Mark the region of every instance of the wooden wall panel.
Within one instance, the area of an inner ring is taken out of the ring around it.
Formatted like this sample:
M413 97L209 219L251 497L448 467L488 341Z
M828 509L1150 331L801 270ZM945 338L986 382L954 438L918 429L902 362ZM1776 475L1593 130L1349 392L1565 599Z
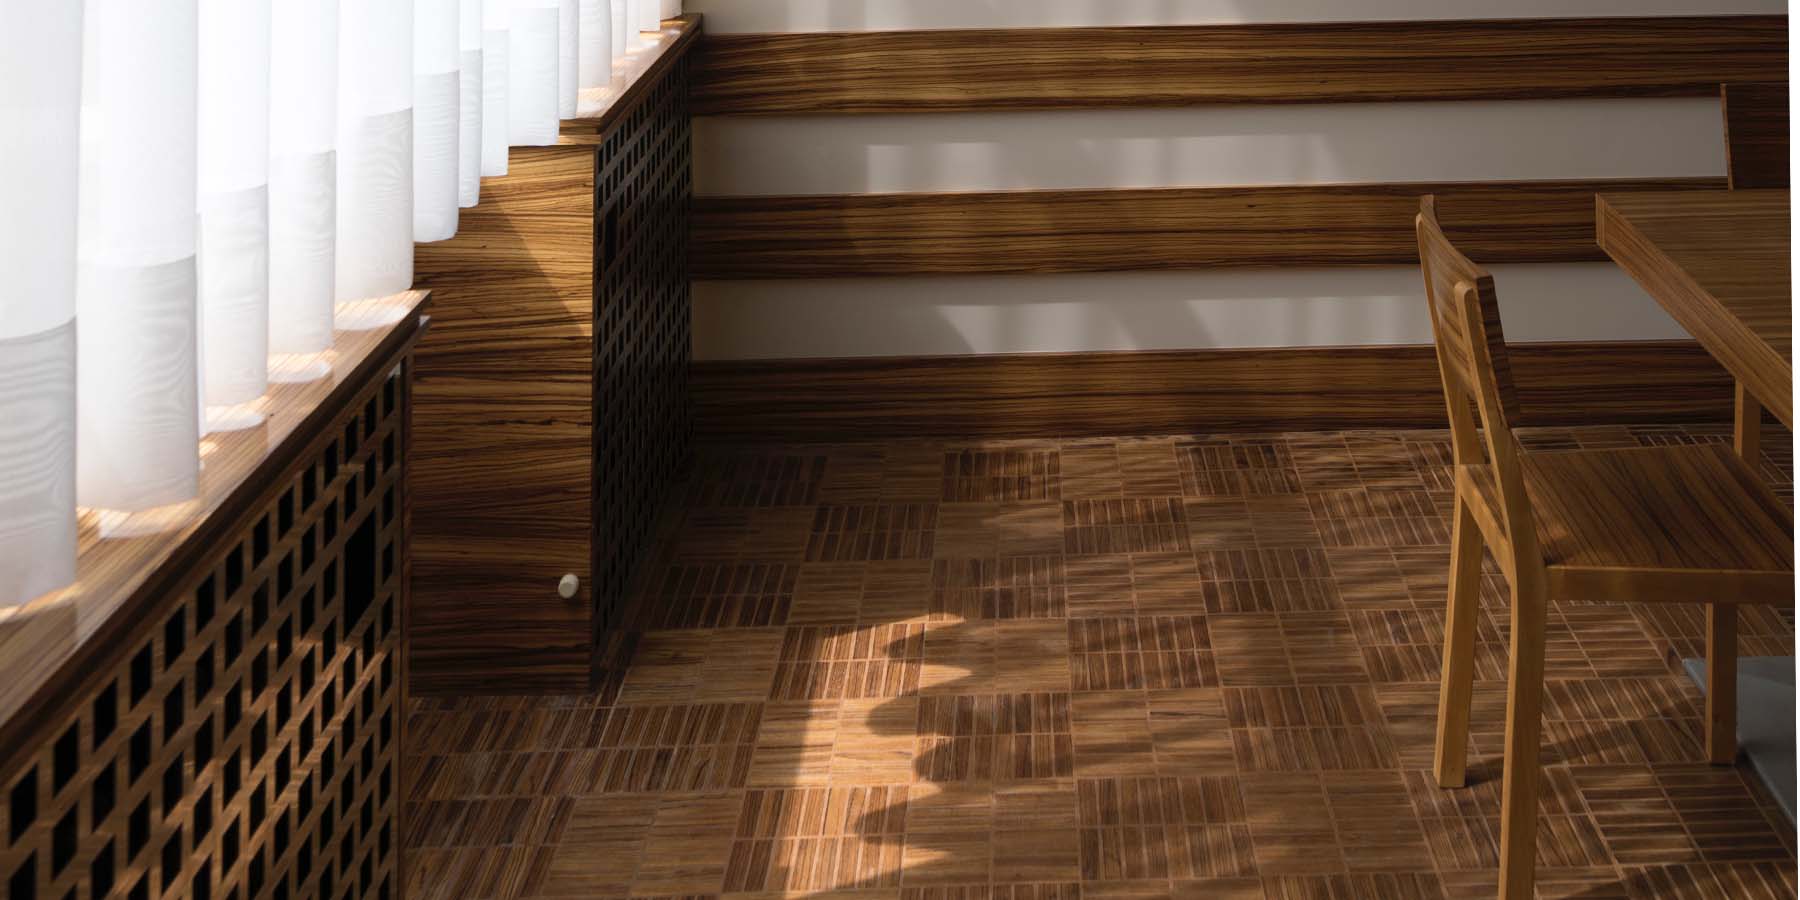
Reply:
M416 280L434 292L433 330L418 350L415 575L412 660L418 690L585 690L590 677L592 614L587 587L590 547L593 399L592 384L595 150L591 147L514 148L507 177L484 179L481 205L462 211L459 234L450 241L416 246ZM570 571L583 577L584 590L568 601L557 597L557 578Z
M1789 85L1784 82L1775 84L1729 84L1722 87L1722 102L1725 119L1729 177L1732 189L1790 188L1791 176Z
M1435 356L1427 346L1320 349L1223 350L697 363L694 374L699 432L703 440L762 441L842 441L916 437L1046 437L1125 434L1447 426ZM1698 345L1690 342L1515 344L1511 357L1527 424L1537 425L1707 421L1730 421L1732 380Z
M582 692L589 688L612 640L605 634L647 553L658 514L689 448L691 429L686 381L691 339L686 247L691 193L687 58L697 17L666 28L655 58L633 60L635 77L593 119L567 121L560 146L511 149L509 175L483 180L481 204L465 210L455 239L417 247L416 278L436 291L434 330L419 350L417 599L412 648L417 689L424 693ZM557 584L566 573L581 580L575 597L560 598Z
M1746 16L1302 24L1136 28L1066 28L708 36L701 41L694 96L696 115L894 113L1131 106L1160 107L1204 104L1706 95L1725 82L1786 80L1786 17Z
M697 201L692 242L692 273L699 279L803 278L912 275L1057 273L1260 266L1410 265L1418 263L1413 223L1421 194L1438 193L1442 217L1453 238L1472 256L1487 263L1598 261L1606 258L1595 243L1594 194L1723 187L1722 178L1613 181L1333 185L1227 188L715 198Z

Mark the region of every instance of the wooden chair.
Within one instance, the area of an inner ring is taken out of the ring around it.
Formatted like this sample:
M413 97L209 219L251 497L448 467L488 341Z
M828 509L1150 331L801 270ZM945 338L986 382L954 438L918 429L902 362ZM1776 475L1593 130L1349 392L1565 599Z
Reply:
M1771 84L1728 84L1722 86L1721 94L1725 123L1729 184L1732 189L1790 188L1789 89L1786 83Z
M1502 801L1500 895L1507 900L1532 898L1547 605L1559 600L1708 603L1708 753L1716 764L1735 758L1736 603L1793 603L1792 516L1749 467L1724 446L1687 446L1524 454L1512 435L1519 415L1491 276L1455 249L1437 222L1434 197L1425 197L1415 222L1453 441L1456 503L1435 767L1437 780L1445 789L1464 786L1483 546L1491 548L1510 587L1512 625Z

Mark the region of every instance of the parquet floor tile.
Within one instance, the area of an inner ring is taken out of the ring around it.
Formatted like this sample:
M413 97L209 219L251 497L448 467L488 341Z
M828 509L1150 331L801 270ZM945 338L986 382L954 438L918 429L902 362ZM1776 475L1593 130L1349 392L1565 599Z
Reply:
M1450 449L1442 432L1390 432L706 448L672 511L678 522L625 613L628 665L592 693L556 697L422 697L408 715L405 864L411 896L436 900L703 897L841 897L854 900L1442 900L1494 896L1510 598L1491 558L1480 595L1468 788L1442 791L1431 774L1449 556ZM1753 774L1702 764L1703 699L1677 662L1702 651L1706 626L1698 608L1566 603L1549 610L1539 849L1541 898L1759 900L1796 897L1795 833ZM1728 442L1725 429L1647 427L1531 430L1522 437L1534 449ZM1793 614L1750 607L1740 617L1741 653L1792 654ZM1771 446L1764 472L1784 497L1793 497L1792 458Z

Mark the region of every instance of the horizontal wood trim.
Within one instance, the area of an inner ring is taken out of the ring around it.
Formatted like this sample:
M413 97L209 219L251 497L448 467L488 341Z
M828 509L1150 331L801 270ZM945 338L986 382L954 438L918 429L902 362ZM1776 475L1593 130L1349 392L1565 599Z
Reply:
M1721 188L1723 178L1606 181L1315 185L1269 187L710 198L695 201L690 270L700 280L976 274L1035 274L1226 267L1404 265L1418 263L1413 223L1420 195L1437 194L1445 227L1461 248L1484 264L1605 260L1595 241L1595 194Z
M1058 437L1121 434L1369 428L1448 427L1435 355L1429 346L1401 346L727 362L696 363L693 378L699 434L705 440L784 441L872 440L914 437ZM1510 351L1526 425L1705 422L1729 422L1733 383L1726 372L1694 342L1515 344Z
M1723 16L1289 24L1131 28L1052 28L705 36L697 53L693 100L696 115L898 113L1127 106L1168 107L1223 103L1268 103L1710 95L1725 81L1786 81L1787 27L1784 16Z

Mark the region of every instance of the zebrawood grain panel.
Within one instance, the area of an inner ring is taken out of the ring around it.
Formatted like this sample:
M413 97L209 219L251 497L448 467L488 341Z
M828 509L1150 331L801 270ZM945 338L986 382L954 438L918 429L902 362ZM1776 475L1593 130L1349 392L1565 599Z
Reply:
M700 279L812 278L963 274L1036 274L1224 267L1410 265L1418 261L1410 222L1422 195L1437 194L1450 230L1483 260L1496 263L1593 261L1606 259L1594 240L1594 198L1597 192L1623 193L1723 187L1721 178L1551 182L1382 184L1213 188L707 198L695 202L691 272Z
M1318 428L1439 427L1446 417L1435 355L1429 347L1390 347L1051 354L698 363L693 370L698 434L705 440L837 440L935 436L1022 437ZM1511 355L1526 422L1538 424L1668 421L1729 422L1732 388L1731 377L1698 346L1689 342L1516 344Z
M416 247L416 280L434 292L434 333L419 347L414 484L418 503L412 655L415 683L421 691L481 688L504 681L515 689L579 689L588 683L593 624L589 587L592 492L595 150L590 146L513 148L508 176L483 179L481 204L463 212L457 237ZM584 588L568 601L557 596L557 581L565 572L581 576Z
M696 60L695 110L698 115L894 113L1135 106L1163 107L1205 104L1712 95L1724 82L1786 80L1786 19L1778 16L1289 24L1136 28L1065 28L706 36Z
M408 582L410 351L419 333L418 293L389 301L391 327L339 334L336 351L306 361L337 369L328 379L274 390L265 427L215 436L206 462L225 498L207 494L198 527L173 526L155 535L86 544L83 551L128 574L130 595L107 623L86 623L100 636L58 674L56 695L7 720L0 734L0 874L7 898L295 898L401 898L401 753L407 705L404 643ZM74 611L54 604L0 622L15 639L39 620L77 628ZM120 583L111 574L91 569L77 592ZM140 513L137 528L157 524ZM378 303L350 313L376 313Z
M690 437L686 381L691 339L686 249L691 188L686 55L698 17L667 27L653 58L595 119L564 122L567 133L559 146L512 149L509 175L484 180L482 204L464 211L459 234L450 241L418 245L416 277L437 292L439 329L420 348L418 596L413 646L417 688L424 692L580 691L589 685L620 600L642 559ZM560 598L557 583L567 573L581 579L575 597Z
M1726 84L1722 89L1730 186L1734 189L1752 189L1789 188L1791 180L1790 123L1790 102L1788 85L1784 82L1776 84Z

